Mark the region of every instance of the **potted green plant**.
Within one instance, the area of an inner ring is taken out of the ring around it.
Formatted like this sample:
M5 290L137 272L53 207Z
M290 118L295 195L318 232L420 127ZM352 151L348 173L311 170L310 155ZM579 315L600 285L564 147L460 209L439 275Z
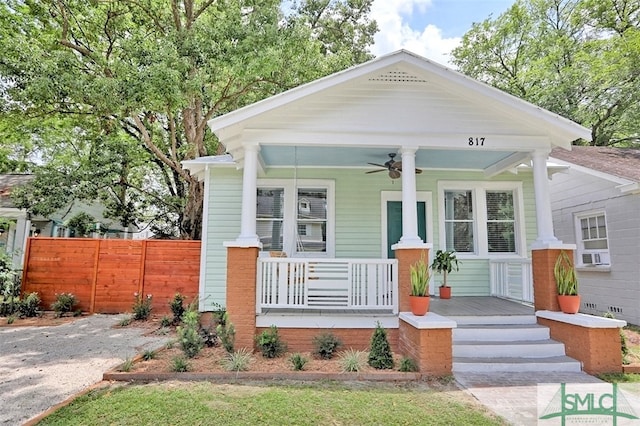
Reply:
M554 277L556 282L558 298L558 303L562 312L572 314L576 314L579 310L581 301L578 292L578 285L576 272L572 262L566 251L562 250L556 260L554 267Z
M410 269L411 291L409 299L412 313L419 316L425 315L428 311L430 300L428 292L429 288L428 287L431 274L423 255L421 259L410 265Z
M437 250L432 263L431 268L434 271L443 274L443 280L439 288L440 299L451 299L451 287L448 286L447 281L447 277L450 272L459 270L458 260L454 250Z

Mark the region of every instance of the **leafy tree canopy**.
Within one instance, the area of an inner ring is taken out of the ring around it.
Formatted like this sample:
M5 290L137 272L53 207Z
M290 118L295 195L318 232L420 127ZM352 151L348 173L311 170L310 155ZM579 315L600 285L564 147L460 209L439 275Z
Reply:
M201 231L203 187L182 168L180 161L217 153L217 140L206 129L207 120L258 100L369 59L368 48L378 27L368 18L372 0L302 0L282 3L276 0L43 0L6 0L0 4L0 111L0 138L7 142L0 149L0 171L34 171L38 179L15 195L18 204L43 215L74 199L101 200L107 205L106 216L119 219L123 225L150 223L157 233L198 239Z
M476 24L465 34L461 45L452 52L454 64L464 73L573 120L592 130L592 139L589 144L627 146L640 143L640 134L637 124L640 116L640 3L636 0L519 0L503 14Z

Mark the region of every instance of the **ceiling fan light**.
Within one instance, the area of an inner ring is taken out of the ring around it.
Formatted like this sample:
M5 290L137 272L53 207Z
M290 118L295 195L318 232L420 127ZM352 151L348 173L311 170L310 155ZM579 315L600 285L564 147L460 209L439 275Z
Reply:
M389 171L389 177L392 179L396 179L400 178L401 174L400 171L393 169Z

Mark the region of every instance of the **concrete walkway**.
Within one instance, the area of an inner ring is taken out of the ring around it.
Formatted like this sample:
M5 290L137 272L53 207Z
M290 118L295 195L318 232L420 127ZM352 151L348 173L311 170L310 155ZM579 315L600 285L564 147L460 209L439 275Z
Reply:
M113 368L147 349L156 349L164 345L168 338L154 335L150 336L143 335L147 330L135 327L113 328L124 316L118 315L94 315L66 324L53 327L30 327L0 328L0 425L20 425L73 395L101 381L103 373Z
M497 372L488 374L460 373L454 375L458 384L494 413L506 419L510 424L520 426L537 425L537 400L538 384L581 383L603 383L601 380L582 372L574 373L503 373Z

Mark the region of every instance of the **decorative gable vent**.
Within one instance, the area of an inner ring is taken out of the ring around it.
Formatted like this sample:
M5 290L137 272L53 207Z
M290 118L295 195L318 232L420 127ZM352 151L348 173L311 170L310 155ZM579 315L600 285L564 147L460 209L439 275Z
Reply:
M417 76L404 71L390 71L379 75L375 77L370 78L369 81L390 82L415 83L425 83L428 81Z

